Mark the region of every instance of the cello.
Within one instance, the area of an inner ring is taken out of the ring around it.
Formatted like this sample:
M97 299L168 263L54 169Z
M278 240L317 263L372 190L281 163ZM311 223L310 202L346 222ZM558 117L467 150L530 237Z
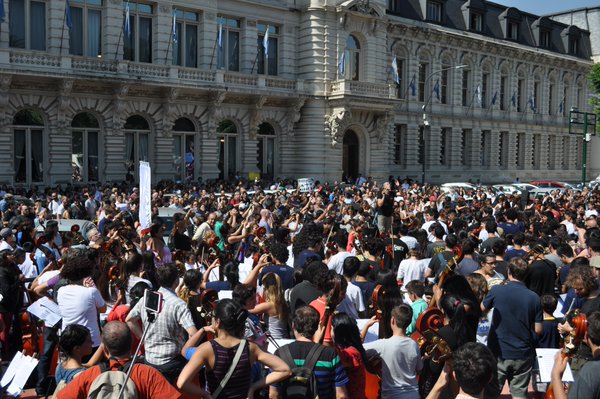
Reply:
M381 360L379 357L375 357L369 360L369 366L365 376L365 395L367 399L376 399L380 398L381 392L381 381L380 377L381 371ZM382 303L386 291L383 285L377 285L373 291L371 298L371 303L370 307L379 323L379 328L378 339L387 338L384 330L381 326L385 323L384 310Z
M581 313L579 309L575 309L565 314L565 321L573 328L567 335L563 337L563 343L561 353L562 358L570 358L574 356L579 346L585 337L587 330L587 318L585 314ZM555 397L552 384L549 384L545 395L545 399L554 399Z

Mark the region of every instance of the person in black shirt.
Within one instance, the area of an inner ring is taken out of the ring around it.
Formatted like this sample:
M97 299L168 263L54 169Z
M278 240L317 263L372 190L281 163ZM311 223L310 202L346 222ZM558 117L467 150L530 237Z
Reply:
M391 187L389 181L383 184L382 191L378 194L377 201L377 209L378 215L377 220L378 228L380 233L390 233L392 225L393 219L393 205L394 207L393 199L394 195L391 191Z

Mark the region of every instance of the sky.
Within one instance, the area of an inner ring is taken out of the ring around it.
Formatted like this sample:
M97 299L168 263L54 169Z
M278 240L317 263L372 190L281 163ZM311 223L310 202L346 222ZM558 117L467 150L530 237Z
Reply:
M495 3L515 7L520 10L523 11L538 15L543 15L561 12L566 10L587 7L600 7L600 0L531 0L490 0Z

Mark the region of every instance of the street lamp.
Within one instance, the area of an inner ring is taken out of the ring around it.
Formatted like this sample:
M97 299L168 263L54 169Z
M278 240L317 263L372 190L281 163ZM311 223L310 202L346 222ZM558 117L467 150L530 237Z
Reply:
M577 107L571 107L569 114L569 134L578 134L578 132L572 130L572 125L583 125L583 145L582 152L583 150L582 159L582 185L585 185L586 181L587 157L587 142L591 140L591 135L595 132L596 120L596 114L592 113L579 111ZM588 127L592 127L592 133L588 133ZM582 117L582 122L580 119Z
M430 104L432 95L430 93L425 103L422 107L423 115L423 125L421 137L422 165L422 186L425 182L426 166L425 134L425 127L430 126L427 113L427 106ZM448 70L457 69L455 70L464 68L469 65L464 65L451 66L445 67L431 73L427 76L424 82L424 87L427 87L427 82L434 76Z

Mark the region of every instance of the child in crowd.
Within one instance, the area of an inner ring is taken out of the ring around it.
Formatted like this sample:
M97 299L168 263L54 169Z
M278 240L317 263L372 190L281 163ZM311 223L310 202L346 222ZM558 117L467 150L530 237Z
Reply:
M425 286L422 282L415 280L411 280L406 286L407 293L409 298L411 302L411 306L413 313L412 321L406 330L406 334L410 336L415 330L418 317L428 308L428 304L423 298L425 290Z
M560 338L557 326L558 326L559 322L553 315L557 307L558 300L552 295L546 294L541 296L541 303L543 314L543 325L542 334L538 337L537 348L560 348Z

